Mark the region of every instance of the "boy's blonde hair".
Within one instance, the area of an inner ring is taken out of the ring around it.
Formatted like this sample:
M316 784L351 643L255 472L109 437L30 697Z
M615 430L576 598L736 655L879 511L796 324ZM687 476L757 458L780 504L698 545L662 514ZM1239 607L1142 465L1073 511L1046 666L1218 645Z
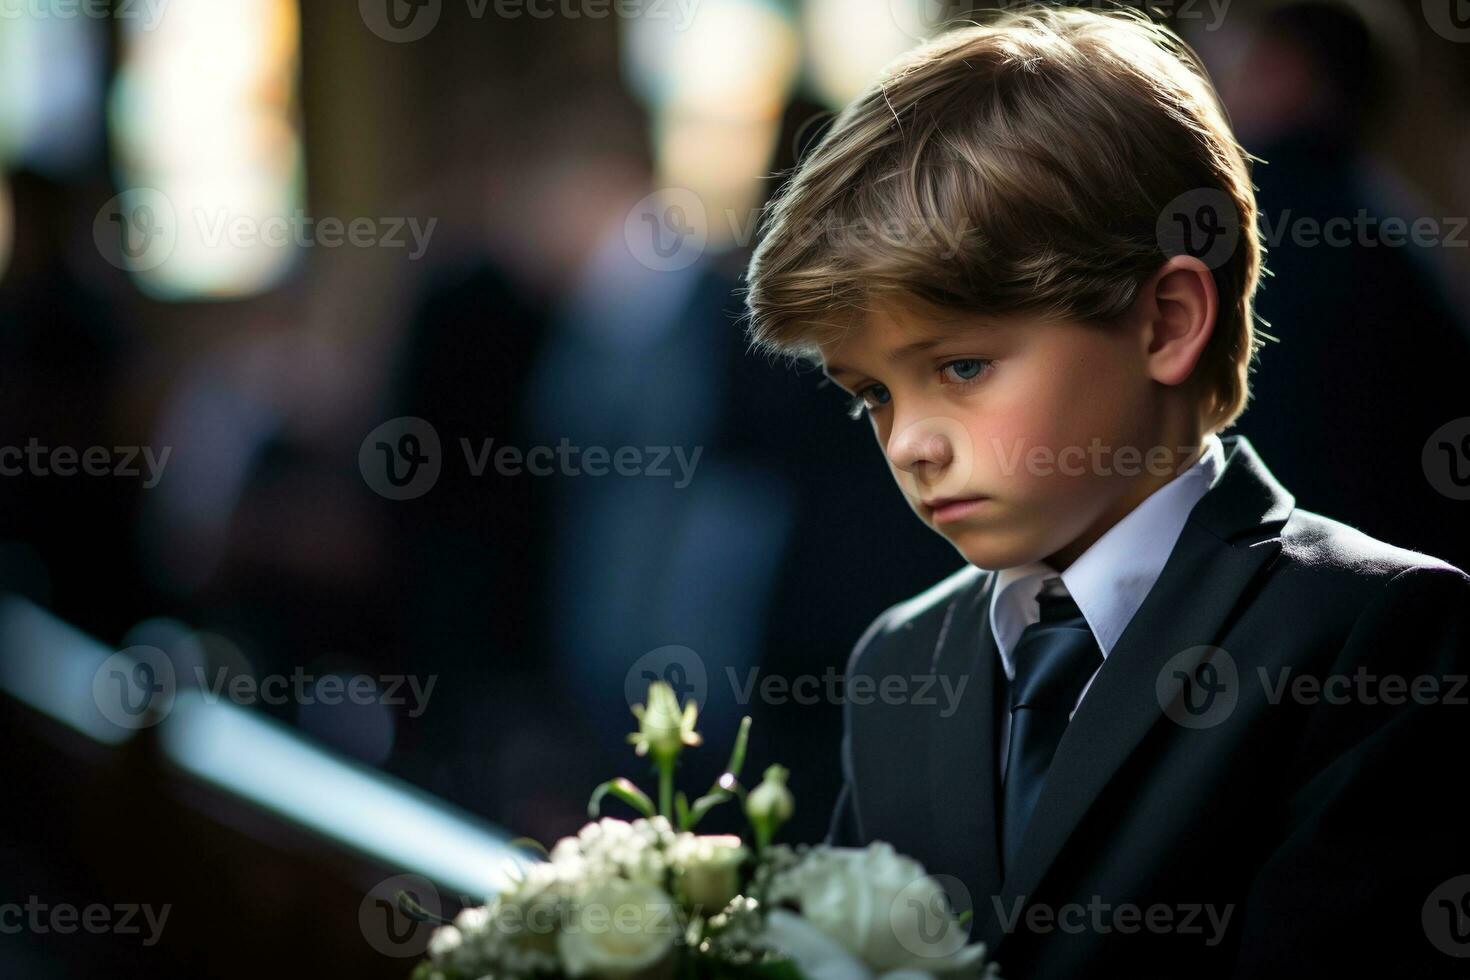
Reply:
M1007 12L946 34L899 59L870 90L845 109L766 209L763 235L749 265L747 297L751 341L765 351L815 358L818 344L837 335L876 297L916 298L938 308L996 315L1027 313L1103 322L1119 317L1166 257L1214 241L1202 258L1212 269L1221 300L1214 331L1192 380L1205 406L1206 431L1227 429L1247 406L1249 369L1257 347L1251 305L1263 258L1246 154L1235 139L1198 57L1177 36L1138 13L1032 8ZM1197 223L1198 238L1179 222Z

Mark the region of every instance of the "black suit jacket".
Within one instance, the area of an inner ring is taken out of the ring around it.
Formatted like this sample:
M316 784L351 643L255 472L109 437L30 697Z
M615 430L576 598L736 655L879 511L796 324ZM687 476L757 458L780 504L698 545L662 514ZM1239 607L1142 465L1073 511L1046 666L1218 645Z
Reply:
M1470 670L1470 577L1442 561L1382 543L1338 522L1299 509L1242 436L1229 436L1222 477L1194 508L1159 579L1107 659L1065 732L1014 868L1000 867L996 725L1005 704L1005 683L987 615L994 575L971 566L879 617L859 642L848 665L842 788L829 841L850 846L885 839L943 880L957 905L973 909L972 938L986 941L1007 978L1297 976L1470 977L1470 932L1470 825L1463 800L1470 775L1464 677ZM941 694L935 675L963 692L952 703Z

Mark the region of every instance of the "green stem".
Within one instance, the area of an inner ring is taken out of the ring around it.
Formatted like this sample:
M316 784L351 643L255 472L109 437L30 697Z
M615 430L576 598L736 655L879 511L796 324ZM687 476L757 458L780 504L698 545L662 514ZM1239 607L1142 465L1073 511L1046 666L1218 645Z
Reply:
M660 814L672 822L674 818L673 807L673 770L674 766L672 760L660 760L658 764L659 772L659 788Z

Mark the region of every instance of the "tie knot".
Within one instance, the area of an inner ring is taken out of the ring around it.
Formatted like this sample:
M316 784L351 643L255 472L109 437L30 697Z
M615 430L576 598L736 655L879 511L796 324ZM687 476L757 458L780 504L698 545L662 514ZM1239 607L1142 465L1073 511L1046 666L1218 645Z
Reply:
M1016 674L1011 690L1011 705L1013 709L1024 707L1071 710L1087 681L1102 662L1101 652L1077 604L1064 590L1058 591L1060 579L1047 581L1037 596L1041 618L1022 632L1014 654Z
M1082 617L1080 609L1067 591L1059 577L1052 577L1043 584L1037 596L1041 624L1054 625Z

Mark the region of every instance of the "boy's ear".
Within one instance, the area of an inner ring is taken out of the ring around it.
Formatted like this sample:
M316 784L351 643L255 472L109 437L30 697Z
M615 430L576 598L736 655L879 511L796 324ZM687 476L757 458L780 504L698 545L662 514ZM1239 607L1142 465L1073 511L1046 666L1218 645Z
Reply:
M1218 293L1212 272L1199 258L1184 255L1169 258L1140 289L1136 301L1136 310L1141 320L1144 349L1150 375L1161 384L1180 385L1190 378L1215 328L1218 305Z

